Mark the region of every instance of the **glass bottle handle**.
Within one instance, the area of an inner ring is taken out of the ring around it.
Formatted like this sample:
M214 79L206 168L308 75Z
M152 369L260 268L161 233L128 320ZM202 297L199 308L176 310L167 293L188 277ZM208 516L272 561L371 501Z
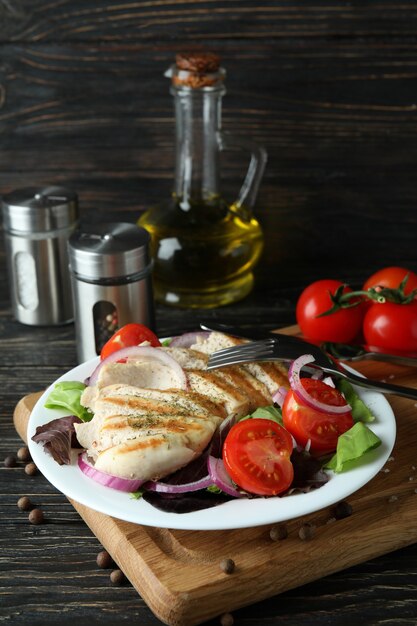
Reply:
M241 211L250 215L255 204L258 193L260 183L263 176L267 160L267 153L265 149L259 146L250 140L221 132L219 135L219 145L221 150L233 149L236 148L249 151L251 155L249 166L237 199L233 205L237 211Z

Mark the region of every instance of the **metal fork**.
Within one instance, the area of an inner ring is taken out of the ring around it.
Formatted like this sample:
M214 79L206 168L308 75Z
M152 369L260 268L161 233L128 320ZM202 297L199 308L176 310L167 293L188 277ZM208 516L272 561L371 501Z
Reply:
M413 356L404 354L390 354L378 352L367 346L355 346L329 342L324 343L320 347L310 343L299 337L266 330L261 326L255 326L251 325L239 326L210 321L211 322L201 322L200 326L203 330L212 331L218 331L226 334L253 340L264 339L271 336L275 338L279 338L280 343L292 345L295 344L299 348L301 343L305 345L304 353L313 353L317 362L320 362L320 352L325 353L338 360L353 362L367 359L390 362L402 365L417 367L417 355Z
M246 329L220 324L209 324L201 323L200 326L203 330L211 331L215 331L241 338L246 342L235 347L245 348L243 350L251 350L251 346L259 340L273 340L277 346L281 347L283 356L282 360L289 361L293 360L302 354L310 353L314 356L316 364L326 366L332 366L335 362L327 353L318 346L310 343L299 337L292 335L288 335L281 333L271 333L267 332L267 338L265 331L259 328L253 327ZM231 349L228 348L221 352L227 355L227 351ZM249 342L249 340L256 340Z
M307 352L313 356L315 361L308 365L314 367L331 376L345 379L352 383L365 388L372 389L387 394L393 394L417 400L417 389L410 388L365 378L344 368L329 357L318 348L313 350L305 350L302 340L298 345L292 342L282 343L273 337L263 340L250 342L233 346L213 353L210 357L207 366L208 370L239 364L252 362L275 361L288 362ZM309 349L316 347L309 345Z

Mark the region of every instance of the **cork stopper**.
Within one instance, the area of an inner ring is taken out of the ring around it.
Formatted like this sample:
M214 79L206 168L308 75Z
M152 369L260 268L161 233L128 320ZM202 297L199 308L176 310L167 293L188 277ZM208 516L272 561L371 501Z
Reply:
M176 55L176 64L178 69L201 74L217 72L220 66L220 57L214 53L208 52L194 52L192 53L180 53Z
M178 53L176 56L176 62L168 74L171 77L173 86L183 86L195 89L205 87L212 87L223 82L225 74L224 70L220 66L220 58L217 54L210 52L191 52L187 53Z

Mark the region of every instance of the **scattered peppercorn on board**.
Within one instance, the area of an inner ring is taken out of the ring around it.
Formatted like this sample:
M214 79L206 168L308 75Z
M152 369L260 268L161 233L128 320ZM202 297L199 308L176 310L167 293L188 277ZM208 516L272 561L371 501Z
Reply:
M411 400L388 395L397 420L397 439L391 458L381 472L368 484L349 498L347 503L292 520L284 525L222 531L181 531L142 526L119 520L97 512L72 500L72 504L106 549L156 616L164 623L174 626L191 626L307 583L402 547L417 542L417 405ZM392 380L399 384L417 387L417 369L390 364L365 362L355 364L355 369L372 378ZM25 441L29 415L40 394L31 394L20 401L15 409L14 421L17 432ZM295 333L298 328L292 327L281 332Z

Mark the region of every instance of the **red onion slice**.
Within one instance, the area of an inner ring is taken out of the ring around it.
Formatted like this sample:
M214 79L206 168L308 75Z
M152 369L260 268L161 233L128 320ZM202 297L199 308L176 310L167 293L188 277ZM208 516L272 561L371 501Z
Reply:
M110 474L97 469L91 464L85 452L78 456L78 466L85 475L102 485L117 490L125 492L132 492L137 491L140 486L145 482L139 479L127 479Z
M177 336L172 339L170 343L170 347L181 347L188 348L196 343L200 339L205 340L210 335L210 331L196 331L194 332L190 332Z
M288 390L286 387L280 386L277 391L273 394L272 399L274 403L278 404L279 407L282 408L285 398L288 392Z
M317 400L308 393L303 386L300 379L300 372L302 367L315 361L314 357L310 354L306 354L299 357L293 361L289 369L288 375L291 388L296 396L305 404L311 408L324 413L338 415L345 414L351 410L351 406L348 404L341 406L337 406L326 404Z
M91 386L96 384L101 370L104 365L117 362L125 359L155 361L172 369L178 378L178 388L185 390L187 387L187 380L184 371L178 362L170 355L161 348L146 346L134 346L123 348L110 354L106 359L102 360L93 372L89 380L89 385Z
M211 480L210 483L215 485L225 493L233 497L238 498L244 497L244 493L237 490L234 486L224 466L222 459L211 456L208 457L208 468Z
M165 483L161 481L148 481L143 487L148 491L152 491L162 493L168 493L175 494L186 493L199 490L204 489L212 485L212 481L209 475L208 475L197 481L192 482L183 484L173 484Z

